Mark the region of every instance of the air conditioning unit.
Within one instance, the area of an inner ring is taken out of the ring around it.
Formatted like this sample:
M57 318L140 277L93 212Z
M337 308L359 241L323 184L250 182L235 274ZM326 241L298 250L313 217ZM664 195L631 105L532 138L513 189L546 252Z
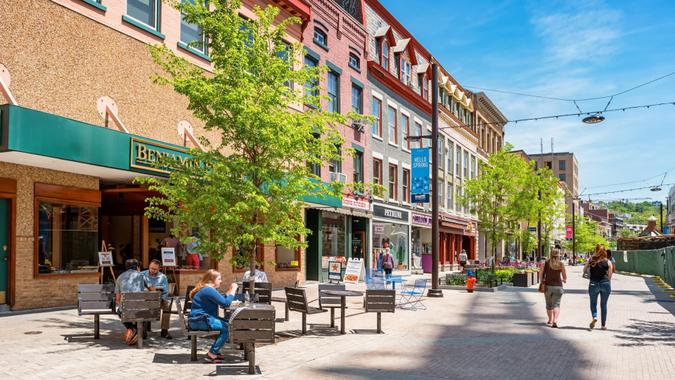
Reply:
M331 183L337 181L342 183L346 183L346 175L342 173L337 173L331 172L329 178Z

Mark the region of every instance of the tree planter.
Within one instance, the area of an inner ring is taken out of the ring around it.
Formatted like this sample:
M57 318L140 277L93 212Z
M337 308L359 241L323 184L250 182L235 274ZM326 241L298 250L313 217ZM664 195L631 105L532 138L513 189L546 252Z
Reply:
M531 273L514 273L513 276L513 286L518 287L528 287L532 284L531 280L532 278L530 274Z

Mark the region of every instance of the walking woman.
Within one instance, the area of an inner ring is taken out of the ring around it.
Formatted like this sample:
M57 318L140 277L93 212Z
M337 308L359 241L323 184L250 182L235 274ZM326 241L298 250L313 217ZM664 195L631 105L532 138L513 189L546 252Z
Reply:
M597 301L598 295L600 295L601 305L601 329L606 331L607 308L607 304L611 291L611 279L613 272L613 265L608 259L605 247L597 244L595 253L588 264L590 275L590 281L588 290L590 298L590 307L592 316L592 320L589 326L592 330L597 322Z
M217 290L220 286L222 281L220 273L210 268L189 295L192 300L192 307L188 321L191 329L195 330L214 331L221 331L207 354L207 358L211 361L223 359L223 355L219 353L220 350L227 341L229 337L228 322L220 317L218 313L219 307L228 307L232 302L238 286L235 282L231 284L225 296L221 295Z
M545 262L543 268L542 282L545 284L545 297L548 320L547 324L554 328L558 327L557 323L560 313L560 304L563 293L563 283L566 283L567 276L564 264L560 261L560 249L554 248L551 252L550 259Z

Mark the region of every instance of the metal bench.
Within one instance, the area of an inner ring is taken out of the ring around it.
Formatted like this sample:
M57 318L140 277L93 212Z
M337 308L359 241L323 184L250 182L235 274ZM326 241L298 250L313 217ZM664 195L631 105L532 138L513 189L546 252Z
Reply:
M342 284L343 285L333 284L318 284L319 298L319 305L320 309L330 309L330 327L335 327L334 318L334 314L335 308L341 308L341 297L323 294L322 291L327 290L346 290L346 286Z
M302 335L306 335L306 318L307 314L315 314L324 312L328 311L322 309L309 306L308 305L305 289L299 288L285 287L286 299L286 304L290 312L291 311L296 311L302 313Z
M377 332L378 334L382 333L381 324L381 313L386 312L394 313L396 305L396 294L395 290L371 289L367 289L365 299L366 312L377 312Z
M161 304L161 292L157 291L151 292L143 292L121 293L121 318L123 323L131 322L137 324L138 348L143 348L143 338L144 322L157 321L160 319Z
M78 315L94 315L94 339L100 339L100 315L105 314L116 314L115 309L115 304L114 299L115 297L113 284L78 284L78 302L77 307L78 311Z

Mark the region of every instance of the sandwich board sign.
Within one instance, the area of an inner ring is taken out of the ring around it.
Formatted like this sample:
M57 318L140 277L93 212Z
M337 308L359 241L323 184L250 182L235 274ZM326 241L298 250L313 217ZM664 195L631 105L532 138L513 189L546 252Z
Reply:
M162 249L161 247L162 266L167 267L175 267L176 265L176 261L175 248L169 247L163 247Z
M344 280L345 283L349 283L358 284L361 274L363 270L363 260L356 258L349 258L347 264L347 266L345 271Z

